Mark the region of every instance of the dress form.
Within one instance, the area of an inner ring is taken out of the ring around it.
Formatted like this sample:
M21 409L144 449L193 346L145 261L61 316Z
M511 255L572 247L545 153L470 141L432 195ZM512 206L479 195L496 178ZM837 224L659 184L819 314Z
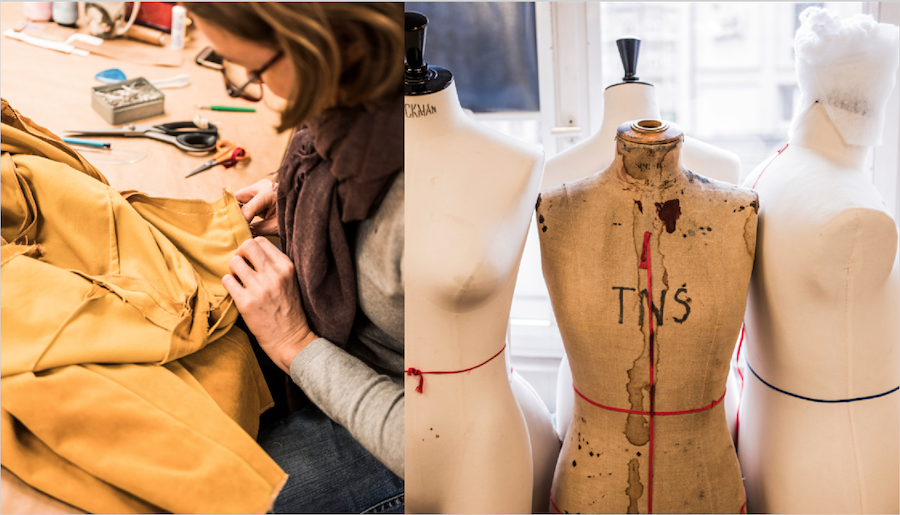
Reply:
M532 506L532 460L527 426L510 386L503 349L515 279L542 172L543 153L475 123L463 112L452 80L431 92L405 95L406 250L405 255L406 337L405 362L426 374L406 379L406 508L409 512L496 513L529 513ZM427 68L419 53L407 51L407 67ZM459 371L483 364L469 372L428 376L427 371ZM409 45L411 13L407 13L407 36ZM422 394L415 391L420 379L424 380Z
M620 54L625 68L625 81L607 87L604 93L603 119L599 130L581 142L548 160L545 169L542 189L581 179L608 167L616 155L616 132L619 125L628 120L643 119L659 119L660 115L655 88L652 84L636 81L634 74L640 40L625 38L618 42L632 42L637 41L638 45L619 45ZM736 184L740 176L740 161L736 155L685 135L682 157L686 167L697 174L720 181ZM557 391L557 428L560 438L564 438L572 415L574 398L570 388L565 386ZM568 357L564 356L559 368L559 384L567 385L571 383L571 374L568 363Z
M658 119L660 115L654 86L646 83L625 82L608 86L604 93L604 113L600 129L594 134L547 161L542 189L583 178L609 166L615 155L615 137L617 126L627 120L642 119ZM740 174L740 163L738 157L732 153L695 139L686 136L682 156L686 167L696 173L713 179L734 184L738 181Z
M640 81L635 75L640 46L640 38L621 38L617 43L625 72L622 82L608 86L604 92L603 119L598 131L577 144L547 161L541 189L584 178L608 167L616 155L616 133L618 126L628 120L645 119L660 119L660 114L654 85ZM736 184L740 175L740 161L735 154L686 136L682 151L682 158L686 167L695 173L720 181Z
M822 105L814 104L799 122L786 150L752 173L745 184L754 184L764 202L759 215L759 253L750 288L742 353L744 381L740 412L739 454L747 490L749 510L770 513L896 513L900 507L898 488L900 416L897 391L883 397L846 403L821 403L798 399L776 391L762 383L746 365L768 383L793 394L819 399L849 399L888 392L900 384L900 332L897 317L900 288L896 258L897 228L882 199L862 170L868 146L847 145Z
M552 482L561 444L552 421L550 412L534 388L516 371L512 370L510 374L510 383L516 400L522 411L525 418L531 445L533 464L533 488L531 513L545 513L550 504L549 499Z
M560 455L552 489L555 509L568 512L647 512L650 498L649 461L653 445L652 509L658 512L739 512L744 502L740 471L721 404L730 358L744 310L747 286L754 261L757 200L754 192L701 177L682 167L680 130L670 125L654 144L634 141L635 127L665 124L647 120L620 126L616 156L610 167L587 178L543 190L537 211L544 276L570 362L576 388L590 400L613 408L648 411L653 397L656 412L710 408L694 413L653 417L653 441L650 445L650 416L618 412L596 406L576 395L573 418ZM647 270L639 269L646 240L650 252L653 316L648 315ZM654 393L650 394L650 349L653 349ZM649 323L652 318L655 345L650 346Z
M545 513L550 503L550 492L561 445L560 439L553 423L552 416L543 400L531 384L512 367L510 352L506 352L510 384L517 402L524 415L531 445L533 465L533 476L532 513ZM507 349L511 351L511 344L510 329L508 325L506 337Z

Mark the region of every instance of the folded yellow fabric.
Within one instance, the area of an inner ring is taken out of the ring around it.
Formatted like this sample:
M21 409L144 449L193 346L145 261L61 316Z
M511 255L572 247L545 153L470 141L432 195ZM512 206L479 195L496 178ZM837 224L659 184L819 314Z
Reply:
M54 135L19 114L2 99L0 174L2 214L0 253L0 462L27 483L72 505L93 512L263 512L268 509L287 477L255 442L259 414L273 403L246 335L232 326L238 314L221 283L229 258L250 233L233 196L227 192L216 202L152 198L137 192L115 192L97 170Z

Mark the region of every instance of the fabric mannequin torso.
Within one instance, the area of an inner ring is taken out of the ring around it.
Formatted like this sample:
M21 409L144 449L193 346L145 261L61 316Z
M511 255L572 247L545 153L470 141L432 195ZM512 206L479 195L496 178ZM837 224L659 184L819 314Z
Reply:
M534 473L531 513L544 513L550 504L549 499L552 482L561 445L550 412L533 387L516 371L510 371L510 382L513 392L525 418L530 440L533 462L533 475Z
M887 392L900 384L900 334L897 317L900 288L896 258L897 228L877 191L862 170L868 147L847 145L820 104L814 104L799 125L786 150L752 173L746 184L755 184L764 204L760 213L759 257L751 281L742 356L757 375L770 384L791 393L816 399L850 399ZM898 500L900 411L897 392L878 398L847 403L820 403L791 397L766 386L744 365L744 384L740 413L739 453L746 482L749 510L766 512L847 513L896 513L900 507Z
M545 169L542 189L581 179L608 167L616 155L616 131L619 125L625 121L639 119L658 119L660 114L654 85L642 83L621 83L608 87L604 92L604 107L602 123L598 131L573 147L548 160ZM736 155L695 139L686 136L681 154L686 167L696 173L715 180L736 184L740 176L740 161ZM572 416L574 399L569 387L557 390L557 427L560 438L564 438ZM559 369L559 383L567 385L572 381L568 361L568 357L564 356Z
M547 161L541 189L545 189L567 182L579 180L608 167L616 155L616 131L619 125L629 120L642 119L660 119L660 114L654 86L642 83L621 83L608 87L604 92L604 112L600 128L596 133ZM736 184L740 176L740 161L736 155L690 137L685 137L682 158L686 167L696 173L720 181Z
M483 127L467 117L459 104L454 84L437 93L406 97L405 154L406 194L406 365L422 371L459 371L481 364L503 349L515 279L542 172L543 158L541 152ZM423 394L415 392L419 377L406 378L406 509L411 512L530 512L532 492L532 461L526 424L509 385L504 353L469 372L441 375L423 375Z
M661 145L638 145L618 140L616 159L609 168L584 179L542 191L538 211L544 276L570 361L575 386L588 399L613 408L650 411L647 293L647 270L639 269L645 232L649 232L653 304L655 411L680 411L706 407L722 397L734 342L740 326L755 249L756 196L750 191L700 177L684 169L679 154L682 141ZM576 396L572 423L563 445L554 480L553 498L559 510L570 512L648 512L649 416L606 410ZM740 473L721 404L702 412L654 417L652 502L654 512L739 512L744 501Z

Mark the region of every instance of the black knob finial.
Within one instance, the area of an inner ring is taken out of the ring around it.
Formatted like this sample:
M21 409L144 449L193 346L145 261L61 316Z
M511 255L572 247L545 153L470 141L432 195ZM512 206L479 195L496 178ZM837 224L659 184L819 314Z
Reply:
M448 70L437 66L429 66L424 58L424 50L428 20L426 16L417 12L405 12L405 68L404 89L405 95L421 95L435 93L447 88L453 81L452 73Z
M634 82L640 79L635 75L640 49L641 39L634 36L627 36L616 40L616 42L620 57L622 61L625 73L623 80L625 82Z
M415 79L424 79L427 73L427 64L424 59L424 50L425 44L426 28L428 21L427 17L422 14L415 12L405 12L405 53L406 73L407 77Z

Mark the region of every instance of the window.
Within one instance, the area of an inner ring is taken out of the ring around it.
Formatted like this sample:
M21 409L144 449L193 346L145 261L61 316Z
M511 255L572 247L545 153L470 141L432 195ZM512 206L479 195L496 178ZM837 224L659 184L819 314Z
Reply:
M424 54L427 63L449 69L454 74L461 105L477 113L506 112L535 112L539 110L538 77L533 3L448 3L406 2L405 9L423 14L429 19Z
M536 44L535 4L531 2L406 2L405 10L422 13L429 19L424 54L427 63L449 69L453 74L462 107L471 110L479 122L493 129L534 146L541 147L538 74L538 60Z
M789 123L792 119L795 104L799 96L799 90L796 84L790 84L788 85L779 85L779 93L781 105L781 120Z

